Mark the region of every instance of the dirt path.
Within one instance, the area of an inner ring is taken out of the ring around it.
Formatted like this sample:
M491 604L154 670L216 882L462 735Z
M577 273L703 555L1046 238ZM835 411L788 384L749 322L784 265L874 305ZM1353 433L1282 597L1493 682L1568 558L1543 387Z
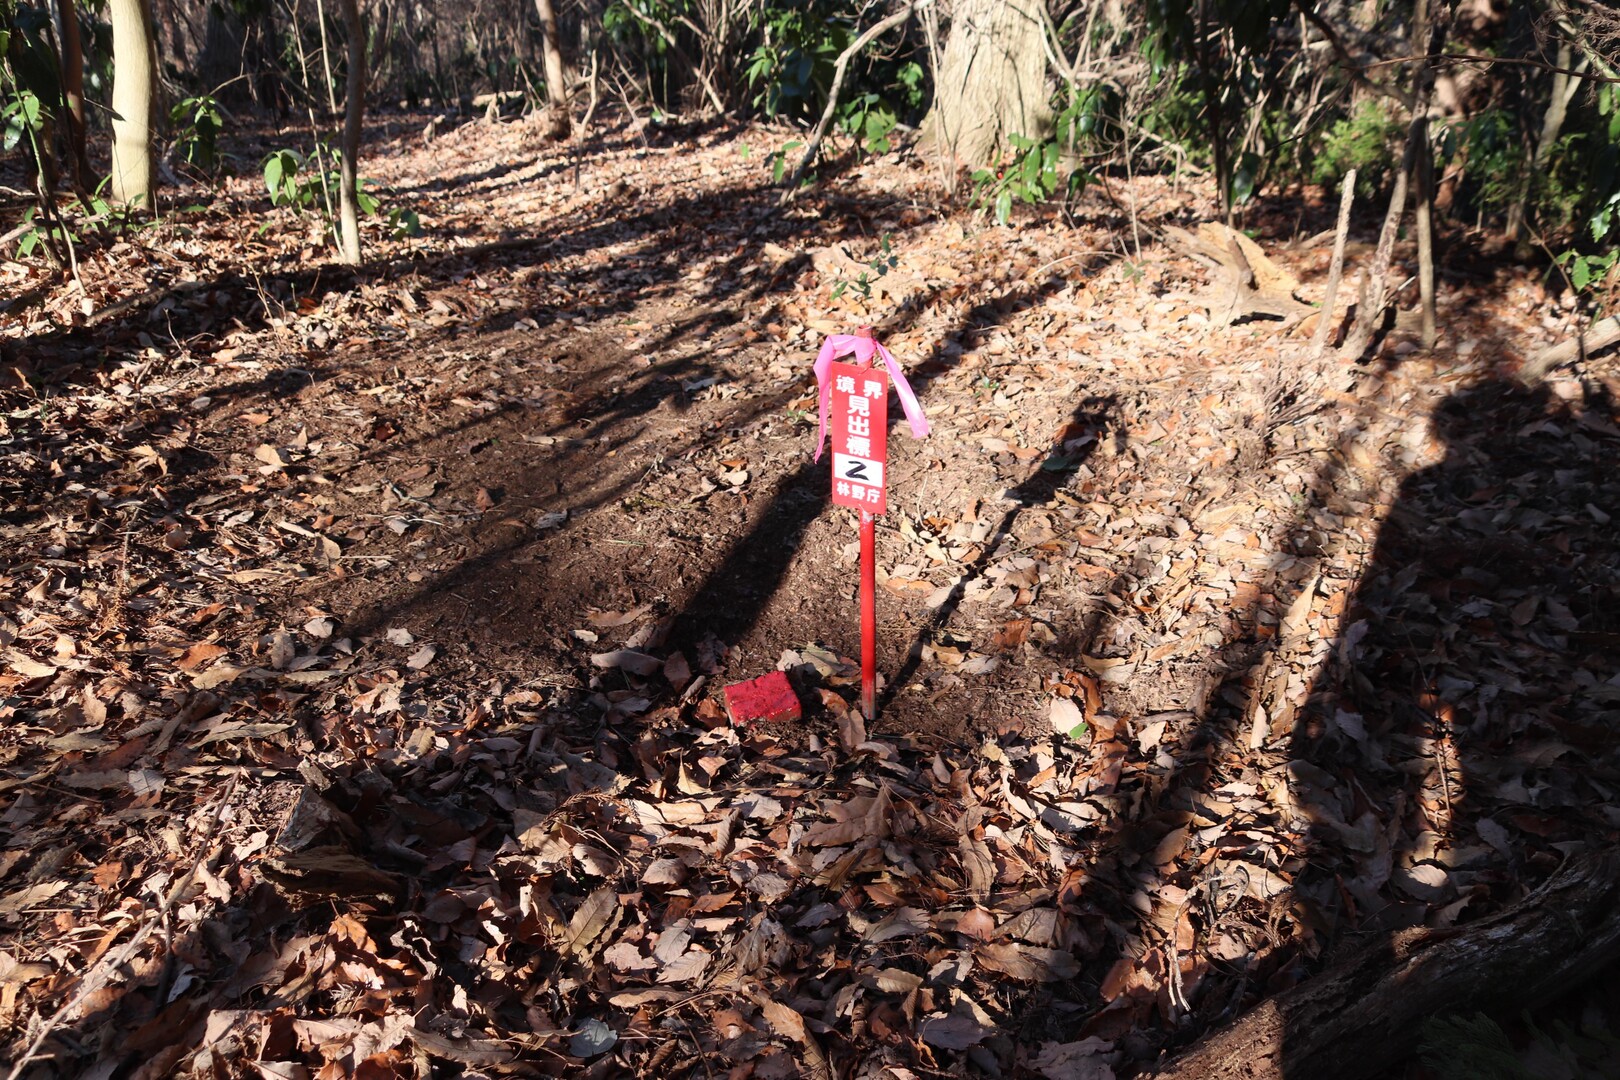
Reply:
M73 298L6 313L7 349L28 384L7 390L0 488L6 501L0 913L17 948L0 972L13 1056L36 1037L74 1072L148 1056L142 1074L236 1068L248 1057L342 1071L789 1075L895 1068L1051 1076L1126 1073L1323 963L1343 942L1419 923L1442 927L1512 902L1575 847L1608 837L1613 644L1616 373L1601 361L1529 394L1500 374L1546 335L1540 288L1513 280L1452 279L1442 349L1427 358L1393 335L1370 366L1315 360L1274 322L1216 326L1197 267L1130 232L1197 217L1198 199L1158 177L1088 195L1073 222L1047 217L1004 230L941 208L925 163L895 158L842 172L818 196L782 211L760 160L779 135L615 129L574 149L544 148L520 123L379 145L370 162L390 197L422 214L426 240L375 238L375 264L358 275L317 264L292 224L247 241L213 218L190 240L155 231L156 258L117 248L91 261L93 310L153 289L163 294L80 330L54 331ZM867 746L847 749L857 639L852 515L829 506L826 466L814 466L814 351L825 335L866 321L902 360L935 428L927 441L891 438L891 510L879 528L881 665L892 686ZM791 670L809 714L790 730L732 732L712 699L716 688L781 666ZM1329 216L1309 207L1253 219L1266 248L1318 290L1329 246L1290 245ZM898 259L864 300L852 286L886 234Z

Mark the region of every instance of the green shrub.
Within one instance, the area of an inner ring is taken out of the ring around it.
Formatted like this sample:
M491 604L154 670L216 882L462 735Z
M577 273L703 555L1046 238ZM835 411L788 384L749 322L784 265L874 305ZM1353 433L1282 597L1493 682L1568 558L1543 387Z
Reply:
M1504 213L1517 196L1522 184L1524 153L1513 117L1504 109L1489 109L1461 123L1448 126L1442 137L1438 164L1458 159L1466 160L1466 192L1469 203L1481 219Z
M1312 164L1310 178L1314 182L1335 188L1350 169L1357 169L1357 194L1369 196L1381 189L1396 164L1402 125L1387 113L1381 102L1368 100L1359 104L1351 115L1336 122L1326 134Z
M822 16L819 12L772 5L761 14L761 41L747 61L744 77L755 94L753 104L769 118L785 117L813 121L820 113L830 89L837 58L854 38L854 32L847 23Z
M857 27L831 3L792 4L772 3L763 6L758 23L759 41L744 67L744 78L753 95L752 104L770 119L787 118L812 123L820 118L830 92L838 57L856 38ZM874 56L880 51L873 46L853 60L835 116L836 126L868 153L886 153L891 147L890 135L900 122L923 107L927 94L925 71L903 48L892 57Z
M223 113L216 99L212 95L205 94L185 98L170 109L170 122L176 132L175 151L185 162L211 175L220 163L218 148L218 136L224 125Z
M1016 134L1008 136L1014 150L1011 156L995 166L975 171L970 178L974 186L976 205L992 207L997 222L1002 225L1008 224L1014 199L1034 205L1051 199L1061 192L1074 193L1082 189L1090 176L1082 170L1064 168L1062 147L1056 138L1038 141Z

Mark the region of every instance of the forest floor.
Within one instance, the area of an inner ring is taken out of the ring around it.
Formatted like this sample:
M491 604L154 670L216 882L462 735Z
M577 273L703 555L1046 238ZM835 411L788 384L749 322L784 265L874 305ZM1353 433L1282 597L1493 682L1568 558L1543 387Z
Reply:
M1444 259L1436 350L1392 332L1365 365L1313 356L1310 321L1225 324L1204 270L1160 241L1164 228L1213 218L1207 187L1153 175L1092 186L1070 213L1021 210L1009 229L944 200L930 162L901 154L839 168L784 208L765 159L790 133L609 122L592 138L557 147L526 122L469 124L423 142L424 115L376 117L364 165L385 204L420 214L419 239L370 223L364 269L336 266L314 216L269 209L253 163L299 134L268 132L231 146L247 176L183 194L159 225L79 250L79 283L32 263L0 262L0 1029L13 1076L618 1075L772 1077L1128 1076L1366 943L1414 926L1453 928L1515 903L1580 851L1612 845L1620 819L1614 724L1620 717L1620 365L1600 357L1523 388L1513 370L1577 319L1528 269L1479 261L1459 234ZM830 506L827 464L814 465L817 346L866 322L909 372L934 432L890 439L889 511L878 524L881 713L860 724L854 514ZM1335 207L1297 202L1251 211L1242 224L1320 300ZM781 668L806 704L803 722L732 728L716 700L720 687ZM1370 257L1372 217L1352 230L1349 286Z

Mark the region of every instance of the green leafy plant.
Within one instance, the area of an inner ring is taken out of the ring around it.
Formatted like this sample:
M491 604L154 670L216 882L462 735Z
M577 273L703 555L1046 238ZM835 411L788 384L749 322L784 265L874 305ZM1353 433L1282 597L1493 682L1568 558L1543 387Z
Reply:
M614 42L623 43L633 39L661 55L667 48L667 42L649 26L648 17L656 18L666 24L676 14L664 0L616 0L604 9L602 18L604 30Z
M869 154L885 154L891 147L889 136L899 122L894 110L876 93L870 92L858 96L848 104L840 107L839 125Z
M669 107L679 100L679 86L672 78L673 49L662 28L678 27L692 16L690 0L614 0L603 10L602 23L607 38L617 49L639 58L645 67L648 88L654 96L653 122L663 122L663 113L657 106Z
M842 6L821 1L799 4L768 3L763 5L756 24L760 40L744 65L743 78L753 95L752 104L771 119L789 118L813 122L825 108L839 56L854 40L857 29ZM891 136L903 119L926 103L926 75L920 63L906 57L904 46L897 54L858 58L833 116L837 129L850 136L864 153L883 154L893 147Z
M30 132L38 132L51 116L51 105L62 101L62 85L51 35L51 21L44 9L22 3L12 8L7 19L11 26L0 30L0 98L5 102L0 108L4 129L4 149L12 149Z
M0 107L0 149L10 153L26 138L32 138L38 133L48 113L36 95L28 90L17 90Z
M899 266L899 256L893 252L890 234L884 233L880 239L878 252L861 264L865 267L852 282L842 277L837 280L831 293L831 299L836 300L852 289L865 300L869 300L873 290L873 283ZM846 248L843 253L853 260L853 256Z
M48 163L51 150L45 133L53 114L48 103L61 101L61 85L53 50L48 40L49 21L40 10L26 5L5 13L11 28L0 30L0 150L8 152L23 144L42 170ZM71 244L77 241L62 222L43 178L36 188L36 205L25 212L17 253L22 259L41 248L55 264L73 264Z
M764 8L760 18L761 40L745 64L744 80L754 92L753 104L772 119L785 116L809 120L822 108L830 89L837 58L853 39L853 31L846 21L815 10L815 5L779 6L773 4Z
M1118 92L1110 87L1099 85L1077 87L1073 94L1062 93L1057 103L1057 114L1054 125L1056 139L1070 149L1100 141L1117 126L1110 122L1110 114L1122 107Z
M893 86L907 111L921 110L927 102L928 93L926 72L920 63L908 60L900 64L894 73Z
M26 142L36 155L41 151L40 137L52 117L51 103L60 102L62 90L54 50L49 40L49 19L41 10L24 4L11 12L9 17L14 29L0 29L0 148L8 152Z
M336 205L337 193L341 183L340 153L323 145L317 148L317 153L306 158L289 149L274 150L266 159L263 176L274 206L286 206L300 211L323 207L331 214ZM369 180L358 178L356 192L359 210L369 216L377 216L381 204L366 190Z
M221 161L218 148L218 137L224 126L223 112L213 95L204 94L186 98L172 107L169 114L170 122L176 132L175 150L182 160L207 173L213 173Z
M313 177L305 170L306 159L296 151L284 148L272 151L264 161L263 178L273 206L284 206L299 210L313 208L324 193L319 176Z
M1521 183L1523 154L1512 115L1503 109L1489 109L1457 124L1450 125L1441 133L1439 158L1446 162L1466 160L1467 197L1481 218L1503 212L1517 196Z
M799 140L792 140L785 143L781 148L766 155L765 161L767 166L771 171L773 183L780 184L787 174L790 167L788 161L789 155L803 146L803 142Z
M1559 140L1547 178L1555 192L1567 188L1584 196L1585 220L1557 261L1575 290L1596 299L1598 308L1612 313L1620 296L1620 86L1605 85L1595 92L1595 123L1591 124L1593 138L1578 142L1568 138ZM1557 194L1542 198L1539 209L1547 213L1547 202L1557 198ZM1585 178L1583 182L1569 182L1565 175Z
M78 243L78 237L67 230L65 225L37 221L38 207L30 207L24 212L21 223L29 227L19 236L16 252L19 259L28 258L44 245L58 244L64 241Z
M423 232L418 214L413 210L406 208L396 207L388 210L386 216L392 236L396 239L421 236Z
M1608 283L1620 258L1620 249L1612 246L1607 251L1585 252L1575 248L1558 255L1558 263L1569 276L1570 284L1579 292L1586 293ZM1602 245L1616 229L1617 220L1620 216L1620 190L1616 190L1592 215L1587 223L1587 230L1593 243Z
M263 178L273 206L290 208L296 212L319 211L323 216L328 234L334 237L341 178L341 154L323 142L317 144L315 152L307 157L287 148L275 150L266 157L263 168ZM420 220L414 211L404 208L391 208L386 215L391 234L396 237L421 235ZM360 213L373 217L379 216L383 210L379 201L368 189L370 180L357 178L356 197ZM258 230L262 233L271 226L268 221Z
M1335 188L1352 167L1358 171L1357 190L1362 197L1369 197L1381 187L1395 165L1397 141L1401 133L1401 125L1390 116L1381 102L1369 100L1359 104L1351 115L1336 122L1326 133L1311 167L1310 177L1313 182Z
M1570 275L1570 282L1578 292L1587 292L1606 283L1620 258L1620 251L1612 250L1604 253L1588 254L1567 251L1559 257L1558 261Z
M1008 138L1015 150L1009 158L990 168L979 169L969 176L975 191L975 205L991 206L997 223L1004 225L1009 223L1012 205L1015 199L1033 205L1054 198L1061 190L1073 193L1084 187L1089 175L1080 170L1062 169L1063 148L1056 138L1038 142L1016 133Z

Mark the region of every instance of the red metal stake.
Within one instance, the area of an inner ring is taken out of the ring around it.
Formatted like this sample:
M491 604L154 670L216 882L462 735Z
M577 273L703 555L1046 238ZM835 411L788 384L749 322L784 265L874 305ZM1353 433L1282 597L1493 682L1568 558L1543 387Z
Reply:
M862 665L862 683L861 706L866 723L875 722L876 706L876 613L875 590L875 516L862 510L860 522ZM873 337L871 325L864 325L857 328L854 336L871 341Z
M914 436L922 439L930 429L912 390L891 354L874 340L870 326L859 327L853 335L827 337L818 353L815 368L818 387L819 417L815 458L819 461L825 446L831 418L832 454L832 503L860 511L861 709L868 723L876 719L876 598L875 517L888 509L887 444L888 392L892 381ZM840 362L838 358L854 353L854 363ZM879 357L886 371L874 364Z
M861 660L862 678L861 705L867 723L875 721L876 703L876 614L875 591L875 515L862 511L860 524L861 592L861 620L862 642Z

